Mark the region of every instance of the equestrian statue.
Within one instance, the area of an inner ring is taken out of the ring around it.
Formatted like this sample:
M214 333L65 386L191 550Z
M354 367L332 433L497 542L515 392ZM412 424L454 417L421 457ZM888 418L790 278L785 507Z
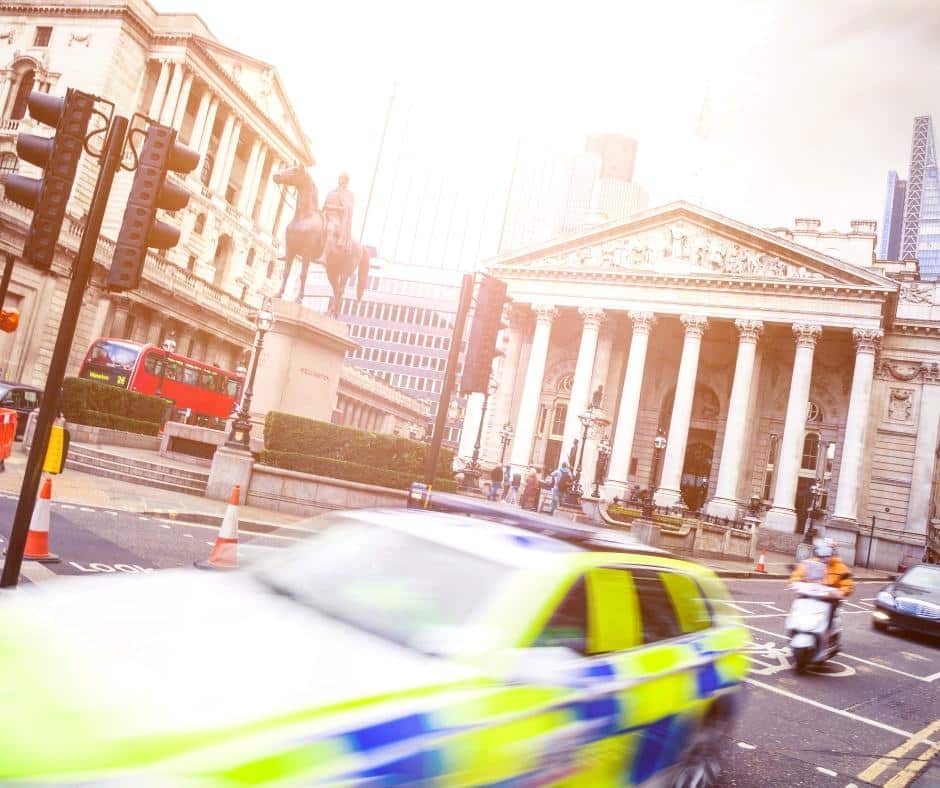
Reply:
M302 302L310 263L319 263L325 268L333 293L328 315L338 318L343 294L353 271L357 273L357 300L362 298L366 288L372 251L352 238L353 194L348 190L349 176L341 173L337 188L329 193L320 210L317 187L306 168L298 164L274 174L273 179L276 184L296 187L297 193L295 213L285 232L286 265L278 298L283 298L286 286L295 258L300 257L303 266L297 304Z

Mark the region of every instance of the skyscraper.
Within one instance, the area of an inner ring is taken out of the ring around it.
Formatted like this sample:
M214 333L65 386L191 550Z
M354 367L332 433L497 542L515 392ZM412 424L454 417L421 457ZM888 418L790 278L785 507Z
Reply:
M888 174L883 222L878 254L879 259L886 260L897 260L900 256L900 249L907 181L899 178L897 172L892 170Z
M940 279L940 178L938 172L933 125L930 116L918 116L914 120L910 165L905 195L899 254L900 259L918 259L921 279L932 280Z

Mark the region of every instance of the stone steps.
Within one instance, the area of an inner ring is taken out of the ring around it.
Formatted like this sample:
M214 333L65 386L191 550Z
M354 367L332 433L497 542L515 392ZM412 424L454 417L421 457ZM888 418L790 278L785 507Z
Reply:
M66 467L89 474L179 493L204 496L208 481L208 473L186 470L153 462L138 460L83 446L72 446L69 451Z

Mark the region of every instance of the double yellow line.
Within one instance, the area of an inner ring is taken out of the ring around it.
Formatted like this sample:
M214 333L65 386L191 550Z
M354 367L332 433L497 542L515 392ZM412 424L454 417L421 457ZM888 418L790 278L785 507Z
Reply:
M883 784L885 788L902 788L908 785L929 762L940 753L940 744L929 741L931 736L940 730L940 720L936 720L912 736L906 741L884 756L877 760L857 775L858 779L872 783L888 769L897 765L898 760L905 757L909 752L919 745L926 744L928 748L915 758L910 760L904 768Z

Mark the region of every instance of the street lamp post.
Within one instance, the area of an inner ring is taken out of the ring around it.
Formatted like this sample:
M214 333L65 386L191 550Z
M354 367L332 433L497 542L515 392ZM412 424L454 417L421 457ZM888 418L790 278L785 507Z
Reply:
M479 465L478 461L481 445L482 432L484 424L490 396L495 393L497 387L494 381L491 379L485 392L474 447L474 449L469 469L475 472L479 472Z
M273 328L274 316L270 306L270 298L265 298L255 318L256 331L248 379L242 394L241 401L238 413L232 424L231 432L225 446L246 450L250 450L250 441L251 423L249 415L253 391L253 387L263 343L264 335Z
M500 465L503 466L506 449L511 442L514 436L514 432L511 423L506 422L501 429L499 435L501 443Z
M587 410L578 417L583 427L580 450L574 483L572 487L572 495L580 498L583 494L583 488L581 483L585 448L588 436L598 426L604 427L610 423L600 405L603 390L599 388L595 393Z
M804 542L811 543L815 527L814 523L818 516L819 512L819 505L822 497L826 491L826 487L817 480L810 488L811 498L810 505L804 525Z
M600 498L599 484L606 476L609 459L612 449L609 439L606 435L599 443L597 448L598 454L595 470L594 487L592 497L596 498Z
M647 489L649 506L652 506L652 499L657 477L660 461L667 444L667 440L665 432L661 426L657 428L657 433L653 440L654 453L653 462L651 466L649 480Z

